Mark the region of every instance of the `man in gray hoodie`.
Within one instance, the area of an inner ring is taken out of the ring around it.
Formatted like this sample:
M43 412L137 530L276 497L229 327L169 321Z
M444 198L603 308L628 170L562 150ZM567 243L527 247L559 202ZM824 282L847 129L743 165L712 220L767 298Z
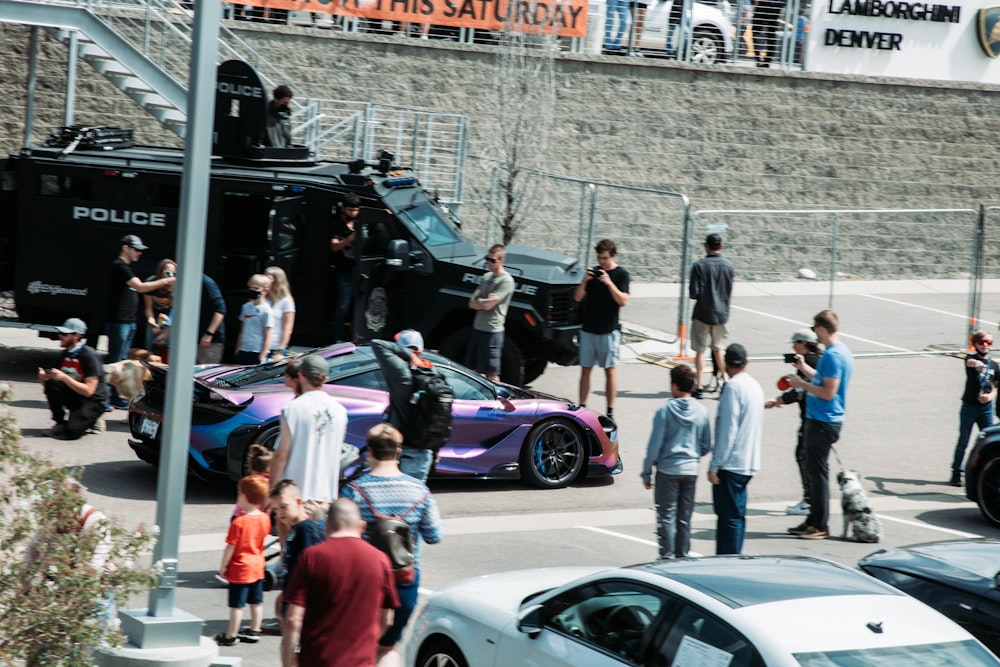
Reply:
M671 369L671 398L654 415L653 426L641 475L644 488L653 489L652 474L654 466L657 470L654 498L657 511L657 529L660 560L688 557L690 542L690 520L692 513L700 458L709 452L712 444L708 412L702 404L690 396L696 383L695 372L687 366L678 366Z

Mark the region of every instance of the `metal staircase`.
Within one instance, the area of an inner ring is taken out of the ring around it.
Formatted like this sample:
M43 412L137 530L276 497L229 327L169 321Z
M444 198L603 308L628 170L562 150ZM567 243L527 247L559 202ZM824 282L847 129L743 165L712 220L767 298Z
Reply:
M187 119L187 86L193 25L191 11L174 0L0 0L0 22L40 26L123 92L176 135L183 138ZM359 158L373 160L382 148L395 153L398 163L412 166L426 188L437 191L442 200L457 206L461 202L468 120L467 116L364 103L313 98L264 58L223 22L220 26L217 62L239 58L254 67L267 88L286 82L297 92L292 104L293 139L310 147L320 159L349 160Z

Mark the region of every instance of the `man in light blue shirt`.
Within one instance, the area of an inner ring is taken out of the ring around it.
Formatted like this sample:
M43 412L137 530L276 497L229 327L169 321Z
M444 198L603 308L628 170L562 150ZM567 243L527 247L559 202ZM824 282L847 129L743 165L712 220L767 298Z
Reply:
M840 341L838 336L839 318L832 310L823 310L814 317L813 330L826 349L815 370L807 369L802 372L811 376L809 383L794 375L787 376L791 388L802 388L806 393L806 415L803 434L807 470L811 492L811 504L810 513L803 524L790 529L789 533L803 539L825 539L829 534L829 455L834 443L838 441L844 420L847 390L855 364L850 349Z
M765 400L762 386L745 371L748 361L745 348L737 342L728 346L723 360L730 379L724 386L719 402L715 427L715 444L707 479L713 486L713 504L717 517L716 554L741 554L744 539L747 486L760 467L762 431Z

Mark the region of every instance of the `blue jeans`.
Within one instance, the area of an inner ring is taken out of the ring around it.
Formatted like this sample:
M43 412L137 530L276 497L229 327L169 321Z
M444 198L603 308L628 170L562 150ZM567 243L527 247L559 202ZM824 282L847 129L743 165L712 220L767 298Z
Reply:
M434 451L423 449L410 448L404 446L400 454L399 467L401 471L405 474L425 482L429 475L434 459Z
M131 346L136 330L136 323L121 323L117 322L105 324L105 332L108 338L108 352L105 363L113 363L125 359Z
M334 342L348 341L347 324L350 310L352 277L351 273L334 273L334 279L337 289L337 300L334 314L333 329Z
M629 4L628 0L608 0L605 27L605 32L604 49L619 49L622 45L622 40L629 24ZM613 38L612 28L617 17L617 30Z
M657 473L654 486L654 498L657 514L657 530L659 550L659 560L688 557L690 543L690 523L695 497L696 475L673 475L662 473Z
M746 487L753 477L719 469L718 474L721 483L713 486L713 503L717 517L716 540L716 554L741 554L745 533L747 492Z
M406 625L417 603L419 591L420 572L416 569L415 578L413 582L403 584L397 583L396 588L400 603L400 607L395 610L392 627L388 628L379 640L379 646L390 647L398 643L401 638Z
M810 492L810 511L805 524L823 530L828 530L829 510L829 454L834 443L839 440L842 422L823 422L807 418L804 423L804 445Z
M953 472L963 472L965 453L974 424L981 430L993 425L993 402L984 404L970 404L963 401L961 406L960 415L959 437L955 447L952 465Z

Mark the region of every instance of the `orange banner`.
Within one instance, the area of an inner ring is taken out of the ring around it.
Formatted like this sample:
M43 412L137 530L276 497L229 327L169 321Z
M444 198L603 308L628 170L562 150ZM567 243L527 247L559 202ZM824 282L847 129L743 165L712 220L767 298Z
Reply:
M421 23L499 31L511 20L516 29L528 33L552 33L568 37L582 37L586 36L587 0L249 0L238 4L279 9L329 13L371 19Z

